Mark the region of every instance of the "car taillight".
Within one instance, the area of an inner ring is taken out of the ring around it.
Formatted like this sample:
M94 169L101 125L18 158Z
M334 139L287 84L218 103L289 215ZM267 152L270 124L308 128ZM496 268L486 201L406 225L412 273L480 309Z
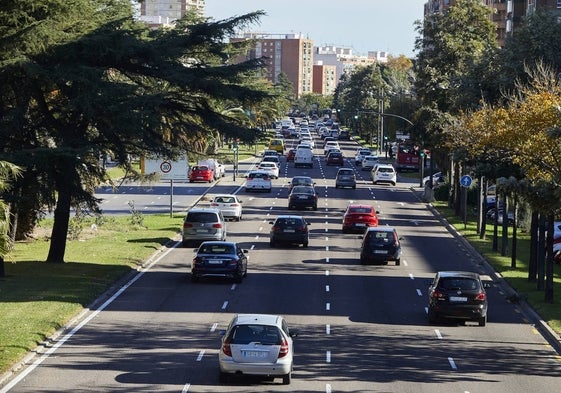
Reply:
M238 264L238 260L236 259L232 259L228 261L228 265L231 266L236 266Z
M220 206L216 203L211 203L210 206Z
M230 342L229 338L226 338L223 343L222 348L222 352L227 356L232 356L231 348L230 346Z
M221 228L223 227L221 223L216 223L212 225L212 228Z
M233 203L229 205L232 207L237 207L240 205L237 203Z
M296 228L297 231L306 232L307 228L305 226L301 226Z
M434 298L443 298L444 296L444 295L441 291L437 290L435 290L433 291L431 296Z
M192 228L193 226L192 224L188 223L184 223L183 226L185 228Z
M476 295L475 300L480 301L485 301L486 297L486 293L482 292Z
M283 338L280 345L280 349L279 351L278 358L281 358L287 355L289 351L289 349L288 342Z
M196 265L202 263L202 259L199 257L195 257L193 260L193 264Z
M274 226L270 229L274 232L276 232L281 230L282 229L278 226Z

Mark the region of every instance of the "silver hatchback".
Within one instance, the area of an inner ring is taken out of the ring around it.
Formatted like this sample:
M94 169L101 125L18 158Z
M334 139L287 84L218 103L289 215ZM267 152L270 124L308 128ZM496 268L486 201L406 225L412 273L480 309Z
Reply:
M340 168L337 173L335 181L335 187L340 188L349 187L355 189L356 187L356 176L354 170L350 168Z
M223 216L220 210L213 208L193 208L188 211L183 223L182 240L182 246L187 247L195 244L197 245L204 241L209 241L213 240L218 241L226 241L226 224Z

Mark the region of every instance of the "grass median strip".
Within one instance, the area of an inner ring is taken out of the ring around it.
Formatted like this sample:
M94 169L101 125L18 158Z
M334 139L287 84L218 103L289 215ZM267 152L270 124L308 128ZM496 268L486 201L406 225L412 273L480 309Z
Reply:
M17 243L12 254L6 257L6 277L0 278L0 373L6 372L19 360L70 320L120 278L138 267L151 255L176 236L181 227L183 217L179 215L173 218L163 215L144 215L142 225L132 224L130 216L106 217L103 222L86 219L83 223L83 228L77 240L68 240L64 264L45 263L49 245L48 237L52 222L44 219L36 233L37 239Z

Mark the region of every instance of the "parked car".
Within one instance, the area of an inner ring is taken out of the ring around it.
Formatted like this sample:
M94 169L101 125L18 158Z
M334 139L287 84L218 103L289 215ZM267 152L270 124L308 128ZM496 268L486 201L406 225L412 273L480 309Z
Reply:
M317 206L318 198L314 187L308 186L294 186L291 191L288 198L288 209L307 208L312 208L313 210L317 210Z
M295 153L296 153L296 149L289 149L286 154L286 161L289 162L294 161Z
M364 156L368 155L372 155L372 151L370 149L366 148L358 148L355 155L355 165L359 166L362 162Z
M378 156L372 155L364 155L362 159L361 166L361 170L372 170L373 167L378 163L379 163L379 159Z
M297 332L291 332L284 317L278 315L256 314L239 314L234 316L222 338L221 347L219 351L219 366L220 370L219 379L221 383L225 383L234 375L274 377L281 378L284 385L289 385L291 381L291 374L293 370L293 358L294 354L293 343L293 337L297 337Z
M196 282L201 278L208 277L222 277L234 279L237 283L241 283L243 279L247 275L248 255L247 257L248 250L241 248L236 242L216 241L205 241L195 250L196 254L193 260L191 268L191 281Z
M207 182L211 183L214 179L214 172L209 166L205 165L196 165L191 168L189 175L189 182Z
M313 187L316 184L312 178L308 176L294 176L290 182L289 183L289 191L291 191L293 187L298 186L309 186Z
M445 183L446 179L445 175L441 172L437 172L432 175L433 181L432 185L433 184L432 188L435 188L444 183ZM426 188L430 183L430 174L429 176L425 176L423 179L423 184Z
M215 196L211 202L210 206L217 209L221 211L224 219L231 218L237 221L241 220L243 215L242 210L242 202L237 195L231 194L221 194Z
M430 323L434 323L443 318L453 319L463 321L474 321L478 322L479 326L486 326L488 303L485 287L479 275L473 272L451 271L441 271L437 272L428 290L429 299L428 308L428 318Z
M309 234L308 225L310 225L303 216L285 215L280 215L275 220L268 223L272 225L270 232L270 247L273 247L280 243L301 244L305 247L308 247L309 241Z
M272 162L267 162L263 161L257 165L257 170L263 171L268 173L270 178L275 179L279 178L279 168L276 163Z
M389 183L394 186L396 185L397 181L397 174L394 168L391 164L376 164L372 170L372 174L373 184L384 183Z
M349 187L355 189L356 189L356 176L354 170L350 168L339 168L339 169L336 175L335 182L335 188L342 188Z
M327 154L326 161L326 165L343 165L344 163L344 159L343 155L340 151L336 151L332 150Z
M268 172L257 170L253 170L248 173L246 177L245 190L246 192L253 191L262 191L271 192L272 188L272 184L271 179Z
M183 221L182 240L182 244L185 248L193 243L198 243L211 240L222 241L226 241L227 230L225 221L221 211L215 208L191 208L187 213Z
M378 226L378 211L375 210L373 206L364 204L349 204L343 216L342 225L342 232L345 233L358 231L362 233L369 227L374 227Z
M362 239L360 257L360 263L363 264L374 263L386 265L389 261L395 261L396 266L400 265L401 249L400 239L395 229L387 226L379 227L369 227L364 234Z

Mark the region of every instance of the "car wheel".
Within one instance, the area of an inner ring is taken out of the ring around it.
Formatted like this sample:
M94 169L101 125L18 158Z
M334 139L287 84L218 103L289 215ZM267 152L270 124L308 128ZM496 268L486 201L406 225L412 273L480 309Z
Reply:
M352 189L356 189L356 185L354 185L353 184Z
M186 248L189 247L189 241L185 240L183 240L182 243L182 247Z
M291 382L291 373L287 373L289 374L285 374L282 378L282 384L285 385L289 385Z
M239 273L239 274L235 276L234 281L235 283L240 284L242 283L243 279L243 273Z
M219 374L219 382L222 383L227 383L229 378L227 373L220 371Z
M270 239L269 245L272 249L275 245L275 242L271 240Z
M398 266L400 265L400 259L398 259L395 261L395 265Z
M269 193L273 192L272 191L272 189L270 188L266 191Z
M482 317L478 320L479 326L484 326L486 325L486 321L487 317L485 316L483 317Z
M365 265L366 263L365 259L364 259L362 255L360 258L360 263L361 265Z
M316 211L317 211L317 205L315 206L313 206L313 210Z
M307 240L306 242L303 243L303 247L306 248L307 248L309 244Z
M343 227L342 229L342 233L344 234L348 233L348 230L347 229Z

